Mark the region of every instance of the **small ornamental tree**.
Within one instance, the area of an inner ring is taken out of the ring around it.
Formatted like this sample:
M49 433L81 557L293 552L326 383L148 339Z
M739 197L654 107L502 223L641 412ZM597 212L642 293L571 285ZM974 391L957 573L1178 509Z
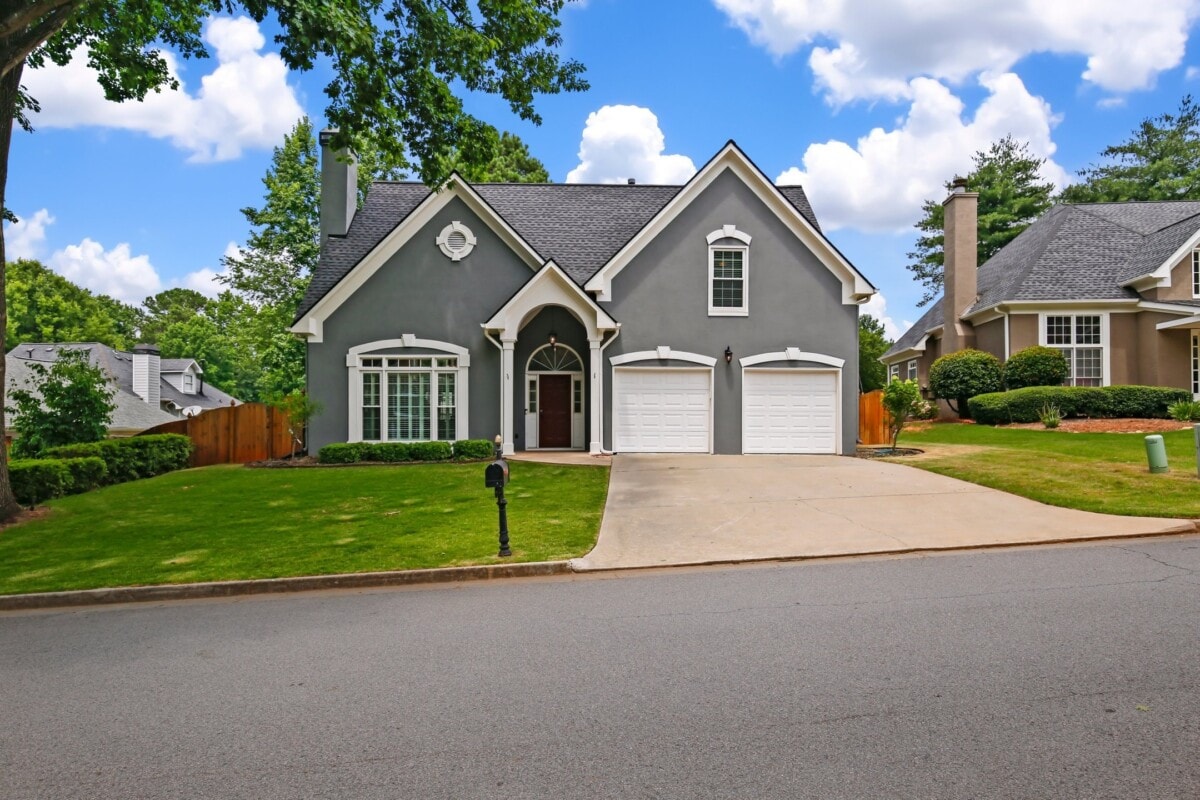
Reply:
M97 441L105 438L115 405L112 400L114 389L103 369L90 363L88 350L60 350L56 361L49 366L37 363L30 363L31 376L24 387L11 391L12 405L6 410L15 416L13 426L17 434L12 446L12 454L17 457L36 457L49 447Z
M1003 381L1006 389L1018 389L1033 386L1055 386L1063 384L1069 373L1069 366L1063 353L1053 348L1035 345L1023 349L1013 354L1003 365Z
M307 394L301 391L294 391L280 398L272 399L271 404L284 412L288 419L292 450L291 455L293 460L296 455L297 445L307 441L307 427L310 420L323 411L323 404L310 398Z
M935 397L945 399L952 409L962 418L970 418L967 402L974 395L1000 391L1003 387L1001 363L994 355L974 349L967 349L938 357L929 370L929 386Z
M919 388L916 382L911 380L894 380L883 387L883 406L888 418L888 424L892 442L892 449L895 450L899 436L909 416L915 412L921 399Z

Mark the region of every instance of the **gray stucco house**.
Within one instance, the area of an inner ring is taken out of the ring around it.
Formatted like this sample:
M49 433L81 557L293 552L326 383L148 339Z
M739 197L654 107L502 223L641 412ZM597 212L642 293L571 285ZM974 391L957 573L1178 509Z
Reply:
M777 187L730 141L684 186L634 185L470 184L455 174L436 192L412 183L376 183L356 212L354 164L332 156L322 136L322 258L291 331L307 340L308 393L325 408L310 424L310 446L349 441L502 438L504 450L571 449L599 452L853 453L857 434L857 310L875 288L824 236L801 187Z

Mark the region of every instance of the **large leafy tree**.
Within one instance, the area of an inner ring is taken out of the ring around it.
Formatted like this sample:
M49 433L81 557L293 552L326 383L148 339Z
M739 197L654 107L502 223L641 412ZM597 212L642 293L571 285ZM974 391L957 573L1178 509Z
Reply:
M892 341L888 339L882 322L870 314L860 314L858 330L860 390L864 393L882 389L887 383L886 367L878 359L892 346Z
M13 424L17 434L12 446L13 454L19 457L37 457L48 447L100 440L105 437L115 406L112 399L115 389L103 369L90 363L89 352L85 350L62 350L50 366L34 362L30 364L31 375L25 386L12 391L12 407L8 410L15 415Z
M165 290L143 300L144 318L140 341L158 344L164 333L172 325L185 323L205 311L210 300L196 290L178 287Z
M5 340L8 350L22 342L48 342L93 341L119 348L129 348L136 339L141 317L135 309L104 295L94 295L34 260L17 260L6 265L6 325Z
M1042 179L1039 172L1044 161L1031 154L1026 144L1007 136L973 155L973 168L966 177L970 191L978 192L978 257L980 265L997 252L1045 212L1052 203L1054 184ZM944 256L944 209L941 201L925 201L922 217L915 226L921 233L908 257L913 260L906 266L925 287L925 293L918 305L922 306L935 299L942 292ZM949 180L944 186L948 191L952 185Z
M148 92L179 88L159 47L170 48L185 58L208 56L201 37L203 22L211 14L244 12L259 23L271 15L278 26L279 55L291 70L330 68L325 119L338 130L333 145L350 146L363 131L370 131L398 164L411 163L425 182L436 183L452 149L458 146L471 164L490 160L497 139L492 127L465 111L457 92L484 92L502 97L520 118L541 123L533 104L535 95L586 89L581 63L559 59L560 13L566 0L163 0L8 0L0 4L0 207L8 217L5 190L13 124L29 128L28 112L38 107L21 85L24 68L66 63L82 51L110 101L142 100ZM6 457L0 448L0 520L18 512L8 479ZM6 262L0 235L0 265Z
M473 164L466 160L462 151L456 150L451 158L450 168L457 171L468 181L474 183L496 182L511 183L545 183L550 181L549 174L543 163L531 154L526 143L514 134L505 131L500 136L491 159L481 164Z
M1105 148L1100 155L1108 162L1090 166L1080 171L1080 182L1067 187L1061 194L1061 200L1074 203L1091 202L1200 199L1200 108L1189 95L1183 98L1176 114L1166 113L1143 120L1125 142Z

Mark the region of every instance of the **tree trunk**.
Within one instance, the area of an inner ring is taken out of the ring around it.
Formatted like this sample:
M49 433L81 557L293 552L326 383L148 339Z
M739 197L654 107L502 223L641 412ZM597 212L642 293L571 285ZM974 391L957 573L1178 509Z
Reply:
M0 79L0 208L6 208L6 189L8 161L17 99L24 65L19 65ZM21 510L13 494L9 476L7 447L0 445L0 521L10 519ZM7 351L5 339L7 321L7 313L5 287L6 261L3 231L0 229L0 354ZM6 372L6 361L0 357L0 410L5 406Z

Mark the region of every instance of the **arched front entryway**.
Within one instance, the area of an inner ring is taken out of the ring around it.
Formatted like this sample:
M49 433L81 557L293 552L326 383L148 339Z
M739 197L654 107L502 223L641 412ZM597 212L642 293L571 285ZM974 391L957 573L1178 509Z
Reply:
M526 409L525 422L526 447L532 449L582 449L584 445L584 365L579 355L572 347L559 343L545 345L537 349L527 361L525 372L526 385L525 390Z

